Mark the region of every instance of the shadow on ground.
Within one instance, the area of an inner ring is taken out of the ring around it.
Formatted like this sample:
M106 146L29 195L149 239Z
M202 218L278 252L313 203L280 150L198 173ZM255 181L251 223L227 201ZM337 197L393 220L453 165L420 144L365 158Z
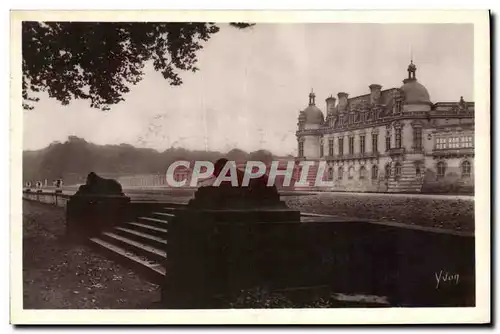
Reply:
M67 242L65 236L65 212L61 208L53 207L35 202L23 201L23 308L28 309L128 309L141 308L145 305L153 304L160 299L160 287L144 280L131 271L103 257L84 245L78 245Z

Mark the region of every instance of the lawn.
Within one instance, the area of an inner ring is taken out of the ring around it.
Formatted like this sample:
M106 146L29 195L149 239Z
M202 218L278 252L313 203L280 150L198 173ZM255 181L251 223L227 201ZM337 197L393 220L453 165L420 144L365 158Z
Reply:
M378 194L365 194L361 195L350 193L321 193L321 194L301 196L287 196L282 199L291 207L304 212L363 218L384 221L392 221L406 224L440 228L461 231L474 232L474 200L469 200L432 197L390 196Z
M109 260L85 246L73 244L66 241L64 224L65 218L64 210L44 204L27 201L23 201L23 308L28 309L124 309L145 308L151 303L160 300L160 292L159 287L139 277L133 272Z

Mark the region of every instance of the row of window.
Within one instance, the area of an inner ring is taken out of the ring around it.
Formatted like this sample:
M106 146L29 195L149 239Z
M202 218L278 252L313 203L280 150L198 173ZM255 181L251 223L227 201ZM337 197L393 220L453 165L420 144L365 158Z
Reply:
M437 138L436 143L439 144L453 143L466 142L472 142L473 140L472 136L461 136L459 137L455 137L441 138Z
M469 178L471 175L471 163L466 160L460 164L461 176L463 178ZM444 177L446 173L446 164L440 160L437 165L437 174L438 178ZM394 175L395 179L399 179L401 175L402 166L398 161L394 166ZM379 170L377 165L373 165L371 169L371 179L378 179ZM361 166L359 170L359 179L366 179L367 175L367 170L365 166ZM344 169L341 165L339 168L338 166L337 180L342 180L344 176ZM387 164L385 167L385 178L388 179L391 175L391 165ZM348 178L350 179L354 178L354 174L355 172L354 167L350 166L348 170ZM334 179L334 168L330 168L328 171L328 178L330 181ZM416 176L422 176L422 167L417 165L415 171Z
M367 176L367 170L365 166L361 166L359 170L359 179L365 179ZM374 165L371 169L371 178L373 179L377 179L378 177L378 166ZM342 167L338 167L338 171L337 178L338 180L342 180L344 175L344 168ZM348 170L348 178L350 179L354 178L354 167L351 166ZM328 171L328 178L330 181L334 179L334 170L335 169L331 168Z
M473 137L469 135L470 136L457 136L444 138L442 137L436 139L436 144L435 148L438 149L451 149L468 148L472 148L474 147L473 142Z
M422 149L422 128L414 128L413 134L414 144L414 149ZM395 132L395 148L401 148L402 144L402 138L401 129L397 128ZM366 152L366 138L364 134L359 137L359 150L362 155ZM372 134L372 153L378 153L378 134ZM348 136L348 154L354 154L354 136ZM344 138L339 136L338 141L338 155L344 155ZM329 138L328 143L328 156L334 156L334 140ZM392 132L388 131L385 138L386 150L388 152L391 148L391 133ZM303 144L299 143L299 156L303 157ZM324 153L323 143L320 146L320 156L323 157Z
M373 165L371 169L371 179L378 179L379 170L377 165ZM359 170L359 179L367 179L367 170L365 166L361 166ZM401 164L397 163L395 165L395 177L398 178L401 174ZM338 180L342 180L344 176L344 168L342 167L338 167L338 171L337 178ZM391 175L391 167L389 163L385 167L385 179L389 178ZM354 167L350 166L348 170L348 179L354 178L354 174L355 172ZM328 176L329 180L334 180L334 169L330 167ZM419 168L417 173L420 174Z
M437 138L435 149L449 149L472 148L474 147L473 142L473 136L457 136L459 137ZM422 138L422 129L418 127L413 129L413 148L420 151L423 147ZM366 151L366 136L361 134L359 142L359 152L363 155ZM395 148L401 148L402 142L401 133L401 129L397 128L395 132ZM372 139L372 153L378 153L378 134L372 134L371 141ZM354 136L348 136L348 154L354 154ZM338 137L338 155L344 155L344 137ZM386 134L385 141L386 151L391 150L391 133L389 130ZM328 139L328 156L334 156L334 139ZM299 157L304 157L304 144L299 141ZM324 157L324 149L323 144L320 147L320 156Z
M459 143L440 144L436 144L436 149L450 149L469 148L473 148L473 144L470 142L461 142Z
M462 178L467 178L471 176L471 163L466 160L461 163L460 167L461 173ZM441 178L445 176L447 167L445 163L446 162L440 161L437 165L437 174L438 178Z
M344 120L348 120L346 121L350 124L352 124L360 122L364 122L368 120L376 120L378 119L378 115L377 111L373 110L373 111L362 112L356 113L351 113L346 116L346 119L344 114L340 114L338 119L338 123L336 123L340 125L344 124ZM331 119L330 122L330 126L334 126L333 119Z
M473 146L473 140L472 136L463 136L459 137L439 138L437 138L436 143L436 149L463 148L472 148Z

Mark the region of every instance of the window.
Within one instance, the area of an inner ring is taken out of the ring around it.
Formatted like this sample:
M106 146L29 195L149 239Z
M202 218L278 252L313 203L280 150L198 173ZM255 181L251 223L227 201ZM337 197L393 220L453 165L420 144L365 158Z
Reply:
M338 180L342 180L343 178L343 167L339 167L338 170Z
M418 127L417 127L413 129L413 141L414 149L418 151L422 150L422 128Z
M366 170L365 166L361 166L360 169L359 174L359 178L361 179L365 179L366 177Z
M396 180L400 179L401 175L401 165L399 162L395 164L395 178Z
M443 138L445 137L440 137L436 139L436 149L453 149L468 148L472 148L473 146L473 137L470 135L464 135L466 136L453 137Z
M397 128L395 132L396 132L395 135L395 147L397 148L401 148L401 129L399 128Z
M473 146L473 137L471 136L464 136L463 138L462 136L463 142L462 147L468 148L472 148Z
M321 138L320 143L320 157L323 157L324 155L324 142Z
M329 139L328 144L329 152L329 156L333 156L334 154L334 141L333 139Z
M366 136L362 135L360 137L360 153L363 154L365 153L365 137Z
M378 134L372 134L372 151L373 153L377 153L378 151Z
M340 138L339 136L338 144L339 148L338 152L339 150L339 155L343 156L341 155L345 154L342 152L344 152L343 147L344 149L344 138Z
M371 178L375 180L376 179L378 178L378 167L377 165L373 165L371 171L372 171L372 175Z
M350 167L349 168L348 173L348 177L349 179L353 179L354 175L354 167L352 166Z
M349 153L350 155L354 154L354 138L355 137L351 136L349 138Z
M390 132L387 132L386 135L386 151L389 151L391 147L391 136Z
M304 142L300 141L298 145L299 157L304 157Z
M415 173L417 177L421 176L422 170L421 172L421 167L418 163L415 168Z
M446 138L437 138L436 141L436 149L446 149L447 147L447 142Z
M446 169L446 166L444 162L442 161L441 161L437 163L437 175L440 179L441 178L445 176Z
M391 167L389 162L387 165L386 163L385 170L385 178L388 179L390 178L391 174Z
M463 161L461 165L461 173L463 178L469 178L471 175L471 164L470 162L466 160L467 161Z
M330 167L328 170L328 180L331 181L334 179L334 171L333 167Z

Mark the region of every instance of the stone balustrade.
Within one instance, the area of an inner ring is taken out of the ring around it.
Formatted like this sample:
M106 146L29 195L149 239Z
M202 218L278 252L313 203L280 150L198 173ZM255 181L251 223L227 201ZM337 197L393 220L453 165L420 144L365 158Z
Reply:
M53 205L61 207L66 207L67 203L72 195L64 194L59 192L53 191L48 191L27 189L23 191L23 199L35 201Z

